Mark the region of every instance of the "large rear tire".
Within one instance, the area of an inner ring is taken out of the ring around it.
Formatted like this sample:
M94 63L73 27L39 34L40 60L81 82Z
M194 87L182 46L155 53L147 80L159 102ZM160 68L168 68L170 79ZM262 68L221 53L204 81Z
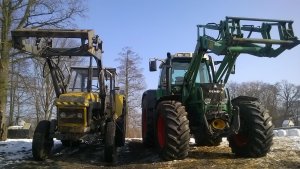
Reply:
M240 119L241 125L238 134L233 134L228 137L229 145L231 147L232 151L236 156L243 157L260 157L264 156L269 152L271 147L274 134L273 135L273 130L274 126L273 126L271 117L255 98L242 97L239 99L233 100L233 105L239 107L240 111Z
M33 157L35 160L40 161L45 160L49 155L53 146L53 138L50 138L50 121L44 120L42 121L40 121L37 126L34 133L32 145L32 151Z
M187 118L187 113L184 106L180 102L176 101L161 101L158 105L157 109L158 115L157 119L156 128L157 143L161 158L165 160L174 160L183 159L188 156L190 136L189 121Z
M153 112L150 111L148 107L148 100L146 95L142 103L142 141L144 146L147 147L153 147L155 144L154 129L153 116Z
M116 161L117 155L116 147L115 142L115 134L116 126L114 122L115 121L108 121L106 124L105 132L104 145L104 158L105 162L114 163Z

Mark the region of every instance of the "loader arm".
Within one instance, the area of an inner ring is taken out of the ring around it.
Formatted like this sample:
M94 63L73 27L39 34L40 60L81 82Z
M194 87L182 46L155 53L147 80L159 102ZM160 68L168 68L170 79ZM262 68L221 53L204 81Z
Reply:
M197 25L198 32L197 39L197 43L191 63L187 72L184 78L183 98L187 98L195 84L195 81L200 64L205 53L212 53L224 56L218 69L214 72L212 72L212 77L213 83L221 83L225 84L228 80L230 74L235 64L237 57L241 54L248 54L260 57L276 57L286 50L297 46L300 42L294 34L293 27L292 28L293 21L287 20L279 20L265 19L251 18L227 17L218 24L214 23L210 23L205 25ZM214 32L217 38L213 38L212 36L207 34L207 31ZM274 35L277 38L273 38Z
M95 35L93 30L64 29L19 29L11 31L12 37L12 41L13 47L28 54L32 55L36 57L40 57L45 58L46 62L48 65L57 97L61 94L66 93L66 86L67 86L64 82L64 77L61 76L62 74L59 68L53 61L56 57L71 56L81 56L90 57L90 66L92 62L91 58L94 58L99 69L99 84L101 84L100 94L103 99L104 97L105 89L104 85L102 61L102 42L98 35ZM52 47L52 39L54 38L58 39L67 38L80 40L81 43L76 46L72 47ZM88 88L89 93L90 92L91 88ZM91 67L89 71L92 71Z

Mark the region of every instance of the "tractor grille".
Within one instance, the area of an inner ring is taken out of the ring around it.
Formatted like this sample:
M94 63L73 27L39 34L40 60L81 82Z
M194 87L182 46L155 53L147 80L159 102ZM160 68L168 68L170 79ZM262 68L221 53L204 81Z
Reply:
M83 124L84 122L84 109L65 108L61 108L60 107L58 116L59 122L59 124L70 123Z
M213 104L217 104L225 100L226 96L225 94L224 85L222 84L200 84L201 88L202 88L203 94L204 99L209 98L212 105Z
M60 121L60 123L83 123L83 119L73 118L61 118Z

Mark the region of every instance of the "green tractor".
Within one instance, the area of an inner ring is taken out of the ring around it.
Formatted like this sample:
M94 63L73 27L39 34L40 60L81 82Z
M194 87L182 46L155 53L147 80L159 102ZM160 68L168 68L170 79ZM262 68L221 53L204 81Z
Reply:
M78 146L80 142L93 142L101 139L104 146L104 160L107 162L115 162L117 155L116 147L125 145L125 122L126 110L124 102L124 96L118 93L119 87L116 86L116 68L104 68L102 64L102 42L98 36L94 34L93 30L48 29L47 29L22 29L12 31L13 47L37 57L43 58L45 62L44 68L44 72L49 72L56 95L56 99L53 104L57 107L57 118L50 121L44 120L39 122L34 132L32 147L32 153L35 160L44 160L50 155L53 144L53 139L61 140L63 146ZM77 44L72 44L76 47L56 47L52 46L54 38L59 39L69 38L81 41ZM66 61L73 57L80 57L80 59L87 58L89 65L86 67L73 67ZM63 72L60 65L67 67L68 73Z
M144 91L142 98L142 132L143 144L147 147L157 147L160 155L164 160L184 159L188 155L190 138L192 134L197 146L215 146L219 145L223 137L227 137L232 151L237 157L261 157L266 155L270 150L273 138L273 128L272 119L267 111L261 104L257 98L245 96L240 96L236 98L231 98L228 90L225 86L229 77L235 70L235 62L240 53L248 54L260 57L276 57L286 49L290 49L299 44L299 40L294 35L292 25L294 21L250 18L227 17L218 24L214 23L203 25L198 25L198 35L197 44L194 53L177 53L172 55L168 52L166 60L159 60L162 62L160 66L161 71L159 80L158 89ZM150 71L156 71L156 63L158 59L151 59L149 63ZM208 53L224 56L222 61L214 61ZM279 32L278 39L271 38L275 26ZM217 34L217 39L212 36ZM262 25L255 26L258 23Z

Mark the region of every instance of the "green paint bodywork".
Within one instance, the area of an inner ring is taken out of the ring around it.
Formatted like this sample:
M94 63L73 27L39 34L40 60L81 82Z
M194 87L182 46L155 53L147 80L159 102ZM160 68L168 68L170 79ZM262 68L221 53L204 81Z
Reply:
M166 86L164 89L161 84L156 92L156 100L160 100L174 98L182 102L185 106L189 114L193 113L193 119L189 120L201 119L200 122L203 121L203 113L208 115L208 112L224 112L231 118L234 112L229 95L229 94L225 88L221 91L225 93L226 101L221 101L217 103L205 103L204 92L200 84L195 83L197 74L199 70L201 62L205 62L210 65L208 69L210 69L210 84L221 84L225 86L234 67L237 57L241 54L248 54L260 57L276 57L286 50L297 46L300 42L294 34L292 26L293 21L287 20L280 20L264 19L231 17L227 17L218 24L214 24L210 23L205 25L197 25L198 33L196 47L194 53L184 77L183 84L179 86L180 90L177 92L172 92L175 85L171 85L170 89ZM220 64L219 68L215 70L212 59L205 60L203 55L207 53L213 53L224 57ZM214 31L218 34L218 38L214 38L207 34L207 30ZM277 39L270 37L274 35L274 26L277 33ZM172 67L173 58L166 58L170 60L170 66ZM255 24L260 23L261 25L255 27ZM180 59L176 59L177 63Z

